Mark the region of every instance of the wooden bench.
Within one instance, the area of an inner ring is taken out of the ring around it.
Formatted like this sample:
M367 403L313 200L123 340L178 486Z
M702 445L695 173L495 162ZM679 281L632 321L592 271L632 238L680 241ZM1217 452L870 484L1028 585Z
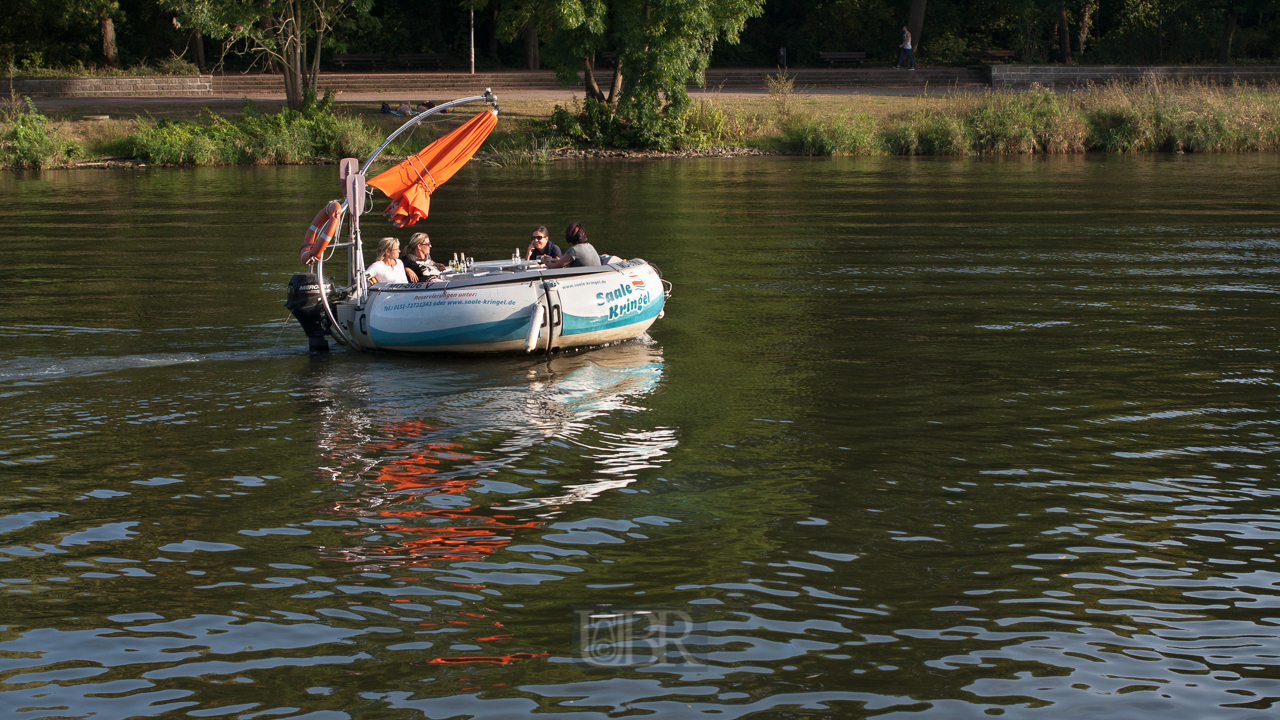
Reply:
M428 63L435 63L438 68L442 67L448 57L447 53L439 52L441 53L411 53L399 54L397 58L402 66L409 67L424 65Z
M333 62L342 70L347 70L349 65L353 69L359 69L376 70L377 65L382 63L382 54L333 54Z
M862 51L854 51L850 52L819 52L820 59L829 62L831 66L838 62L861 62L866 60L866 52Z
M993 49L992 50L970 51L965 54L972 59L982 61L1008 61L1013 59L1015 54L1013 50Z

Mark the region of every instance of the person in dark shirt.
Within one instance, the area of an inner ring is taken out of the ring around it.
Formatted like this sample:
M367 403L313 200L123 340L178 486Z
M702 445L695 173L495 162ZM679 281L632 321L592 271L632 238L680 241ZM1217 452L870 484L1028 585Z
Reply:
M549 241L548 231L545 226L539 226L532 231L531 240L527 253L526 260L538 260L544 258L551 260L559 259L562 253L559 247Z
M401 258L405 264L406 270L412 272L416 278L410 277L412 282L429 282L444 269L443 265L434 262L430 257L431 241L426 233L415 233L408 239L406 255Z
M566 242L570 243L570 248L557 260L543 262L546 268L551 269L566 267L579 267L598 266L602 264L598 253L588 240L585 230L581 223L575 222L569 225L565 233Z

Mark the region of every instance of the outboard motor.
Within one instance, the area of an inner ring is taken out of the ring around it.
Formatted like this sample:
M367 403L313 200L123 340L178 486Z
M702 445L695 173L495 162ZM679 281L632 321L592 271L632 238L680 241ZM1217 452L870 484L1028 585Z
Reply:
M325 335L329 333L329 320L324 308L319 279L315 273L297 273L291 279L288 286L285 307L295 316L307 335L311 352L329 352L329 347ZM335 299L335 289L332 283L328 283L325 291L331 301Z

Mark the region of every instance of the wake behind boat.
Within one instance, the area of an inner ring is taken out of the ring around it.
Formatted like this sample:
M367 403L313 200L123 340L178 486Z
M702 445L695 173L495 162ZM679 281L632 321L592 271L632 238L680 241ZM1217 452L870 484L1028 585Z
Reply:
M392 200L385 213L398 227L411 225L428 214L431 194L473 156L496 123L500 110L490 90L483 95L442 104L413 117L389 136L367 160L345 159L338 165L344 199L331 202L316 217L306 235L300 256L312 272L295 274L289 284L286 305L306 331L312 352L328 351L328 336L353 349L472 353L549 351L612 343L639 337L661 316L669 288L655 266L641 259L623 260L604 255L600 266L548 269L536 260L511 259L477 262L467 259L453 263L443 275L415 283L371 283L364 262L360 223L371 188L378 188ZM394 139L435 113L476 101L491 105L459 128L367 182L364 174ZM324 266L340 248L347 251L346 285L338 289L325 275ZM333 244L349 215L346 240Z

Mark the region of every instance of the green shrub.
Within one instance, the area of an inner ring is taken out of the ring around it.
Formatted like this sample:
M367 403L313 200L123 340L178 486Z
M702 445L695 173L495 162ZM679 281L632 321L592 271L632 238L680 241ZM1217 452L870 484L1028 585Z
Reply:
M62 164L79 154L81 149L77 143L62 136L59 127L51 126L49 120L39 113L29 97L25 97L20 101L15 97L10 98L6 108L0 111L0 168L23 168L40 169Z
M128 140L133 156L157 164L168 164L213 165L231 161L226 148L211 137L204 126L194 122L162 120L157 122L139 122L137 129Z
M952 155L965 154L970 151L970 139L963 119L954 114L933 110L912 112L884 134L884 141L888 152L895 154L914 155Z
M230 120L208 113L199 121L140 122L138 130L130 137L131 152L136 156L154 163L203 165L218 164L293 164L319 158L363 157L371 154L381 141L377 130L366 126L357 118L340 116L333 112L333 94L328 94L319 103L310 92L301 111L284 110L275 115L259 115L248 101L241 117Z
M1154 128L1151 115L1130 107L1104 107L1087 112L1086 117L1089 126L1090 146L1108 152L1120 153L1142 151L1154 149Z
M792 151L807 155L871 155L884 153L884 142L879 132L875 119L865 114L820 120L804 115L793 115L785 124L783 129L785 146Z
M200 71L196 65L177 55L171 54L169 57L157 63L155 69L159 74L168 75L198 75Z
M627 124L622 121L608 104L599 102L591 98L588 98L571 109L556 105L550 119L550 127L574 144L594 145L601 147L629 147L632 143Z
M717 118L711 113L697 114L703 111L687 106L670 105L657 111L647 112L643 117L627 117L607 104L589 98L579 103L572 109L557 105L545 128L569 144L603 147L626 148L632 147L664 151L684 147L699 147L715 141L711 132L723 134L723 113ZM637 113L644 109L632 108Z
M681 117L683 125L679 133L678 145L682 148L700 148L718 145L723 142L727 134L728 118L725 112L715 104L705 99L698 99Z
M1081 152L1085 149L1086 129L1083 122L1071 106L1069 100L1043 88L1035 88L1029 91L1017 93L993 93L986 96L964 114L964 121L969 131L970 147L973 152L996 154L1024 154Z

